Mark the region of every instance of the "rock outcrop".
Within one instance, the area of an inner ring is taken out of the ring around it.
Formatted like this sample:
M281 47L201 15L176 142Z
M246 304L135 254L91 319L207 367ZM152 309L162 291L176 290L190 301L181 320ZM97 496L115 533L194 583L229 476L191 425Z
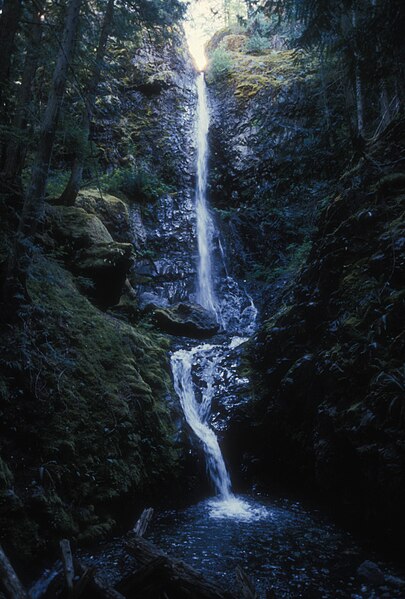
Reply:
M197 304L184 303L180 303L170 308L158 308L153 311L153 317L158 326L161 330L176 336L184 336L199 339L205 339L211 337L217 333L219 329L215 316Z
M321 211L309 258L285 300L284 307L264 323L255 341L253 366L260 369L261 379L256 381L261 398L250 416L256 424L251 430L249 450L260 460L260 466L256 461L256 473L268 479L277 478L308 486L313 485L362 524L401 543L403 539L399 531L404 523L405 480L404 475L405 460L404 377L404 292L405 248L403 203L405 191L403 172L398 172L397 149L405 140L405 122L397 121L367 148L366 159L341 179L341 193Z
M109 173L96 178L99 188L81 191L73 207L59 206L55 198L47 208L45 225L37 239L26 283L28 301L22 304L17 323L1 325L0 352L0 519L2 543L9 555L24 563L53 549L61 537L82 543L98 540L122 526L131 524L134 511L144 506L145 498L173 492L184 462L178 409L174 403L168 358L169 340L143 319L136 299L142 291L156 294L164 305L169 298L184 296L183 277L193 271L191 200L193 157L183 155L191 137L195 101L193 68L178 32L172 31L173 39L161 46L147 42L142 50L130 44L115 60L122 63L122 79L107 78L100 87L94 134L102 167ZM4 266L11 243L10 231L17 229L13 210L1 212L1 262ZM186 199L176 195L183 188Z

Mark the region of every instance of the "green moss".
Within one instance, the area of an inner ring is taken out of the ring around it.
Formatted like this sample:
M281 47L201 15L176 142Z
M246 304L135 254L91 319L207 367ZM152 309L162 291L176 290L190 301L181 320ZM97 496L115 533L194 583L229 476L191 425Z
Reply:
M114 512L116 500L149 492L166 479L171 479L176 469L177 451L174 447L174 427L165 399L171 387L167 354L168 343L166 338L141 325L136 328L100 311L78 292L73 276L53 261L38 257L33 265L28 282L28 290L32 303L23 318L31 324L21 331L17 343L22 348L28 386L12 414L7 414L3 430L7 430L8 444L12 445L14 436L25 439L27 459L14 474L17 485L28 476L35 486L22 492L21 498L27 518L40 527L40 539L56 540L62 536L89 540L112 529L119 514ZM4 529L6 541L19 552L19 541L13 537L14 519L10 518ZM11 471L0 461L0 475L7 484L11 481ZM34 551L39 535L32 533L32 537L23 541ZM83 519L80 515L83 510L92 513L92 517ZM14 420L14 434L8 424ZM15 516L21 518L21 509Z
M47 214L50 224L52 233L56 240L62 243L67 243L75 248L88 247L94 244L112 242L112 238L105 226L97 216L90 214L81 208L76 207L56 206L48 206L47 210Z
M313 68L312 59L308 56L305 63L299 58L294 50L283 50L279 51L261 48L260 52L252 52L245 41L250 39L243 35L227 35L223 36L221 40L211 52L207 75L207 81L211 84L218 80L225 70L230 79L233 88L235 97L242 101L247 101L253 98L263 89L268 89L273 96L283 89L287 89L292 83L302 80L311 75ZM222 57L222 62L227 62L222 70L218 68L218 56Z

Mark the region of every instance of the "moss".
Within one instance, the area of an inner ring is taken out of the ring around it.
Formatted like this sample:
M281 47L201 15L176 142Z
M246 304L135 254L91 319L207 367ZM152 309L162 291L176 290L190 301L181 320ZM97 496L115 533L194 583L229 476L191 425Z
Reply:
M108 243L113 241L111 235L98 217L93 214L90 214L81 208L61 206L48 206L47 212L52 234L57 241L70 246L76 249L99 243Z
M164 399L171 390L167 353L168 345L166 338L141 325L136 328L100 311L78 292L73 276L53 261L37 256L28 281L28 291L33 304L22 317L26 324L20 332L16 345L21 349L21 368L25 369L23 393L11 411L5 411L2 432L9 450L24 439L25 461L14 465L16 490L24 506L23 511L32 523L30 538L23 538L28 549L34 551L39 536L40 542L56 540L62 536L83 539L89 539L111 530L120 514L115 501L151 491L166 479L171 479L176 470L177 452L174 446L174 426ZM20 509L3 524L5 540L15 551L19 551L19 537L13 537L17 519L22 518ZM2 466L6 481L10 480L11 473ZM81 518L83 510L93 514L91 518ZM28 476L32 486L24 483Z
M108 193L102 192L96 189L87 189L80 192L76 200L76 206L84 209L87 213L95 215L100 219L114 239L118 241L126 241L129 237L131 228L128 207L125 201Z
M215 58L215 52L221 50L226 51L229 56L229 74L235 97L240 101L247 101L253 98L263 89L268 89L273 96L281 90L285 90L294 82L302 80L311 75L313 68L312 59L307 57L305 63L299 58L294 50L263 50L258 54L252 54L248 52L242 42L246 41L246 36L227 34L222 37L220 43L216 45L210 56L210 62ZM209 63L207 74L207 82L213 84L216 79L216 75Z

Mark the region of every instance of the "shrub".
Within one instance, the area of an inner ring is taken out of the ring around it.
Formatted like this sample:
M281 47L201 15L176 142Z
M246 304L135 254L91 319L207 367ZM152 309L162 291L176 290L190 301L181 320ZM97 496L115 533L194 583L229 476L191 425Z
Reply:
M218 47L212 54L211 59L209 65L209 72L208 72L210 80L218 80L227 77L231 71L233 66L233 62L231 54L224 47Z
M260 54L269 48L270 44L268 38L264 37L257 33L256 33L248 39L246 43L245 48L246 52L253 54Z
M167 194L172 192L172 188L161 180L159 176L144 165L139 165L122 169L118 169L111 175L105 176L101 183L102 187L110 193L121 192L125 194L129 200L144 202L153 202L163 195Z

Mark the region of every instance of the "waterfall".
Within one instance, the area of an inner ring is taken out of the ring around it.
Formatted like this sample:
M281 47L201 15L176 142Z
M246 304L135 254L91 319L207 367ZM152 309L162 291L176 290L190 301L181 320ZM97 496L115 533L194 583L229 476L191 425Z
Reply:
M172 354L171 363L175 390L179 398L187 422L203 446L208 472L217 495L211 514L215 517L237 517L243 519L250 519L258 516L246 507L245 503L234 496L231 489L231 481L215 433L209 425L208 421L211 411L211 404L215 391L214 377L219 363L225 354L245 341L245 337L236 336L218 345L201 344L190 349L179 349ZM197 178L195 194L196 226L198 246L197 283L196 301L206 309L213 312L225 331L245 335L253 332L257 312L251 299L227 273L219 288L223 296L219 302L214 291L214 279L212 265L213 238L216 233L214 223L208 208L207 195L207 177L209 117L206 86L203 72L197 79L198 102L196 118L197 162ZM223 247L219 240L219 248L225 265L225 253ZM195 394L198 387L198 400ZM197 367L199 372L196 376Z
M202 71L197 80L198 104L197 108L196 129L197 151L197 179L195 197L198 250L198 263L197 302L207 310L217 313L217 305L214 290L211 253L214 228L213 222L207 206L207 177L209 117L206 88L204 74Z
M223 499L228 499L231 495L231 482L219 446L217 438L214 432L205 421L209 414L213 392L212 385L208 384L203 393L202 401L197 403L194 391L194 384L192 378L192 370L193 362L196 356L202 357L214 347L206 344L187 350L178 350L172 356L171 361L175 390L179 397L186 420L198 438L202 441L203 445L209 474L218 496ZM212 362L206 366L212 371L216 362Z

